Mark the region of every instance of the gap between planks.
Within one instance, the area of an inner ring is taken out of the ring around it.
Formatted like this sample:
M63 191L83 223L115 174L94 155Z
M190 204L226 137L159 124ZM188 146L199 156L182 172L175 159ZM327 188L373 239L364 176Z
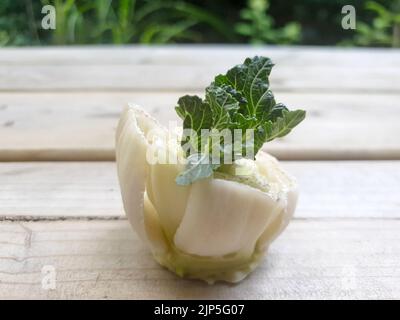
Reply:
M50 222L77 221L75 222L84 221L115 221L122 220L120 221L128 220L125 215L117 216L95 216L97 215L89 216L33 216L23 216L19 215L13 216L4 216L0 215L0 222L20 223L27 222ZM353 221L357 220L364 221L400 221L400 213L398 218L394 217L330 217L298 217L296 216L292 217L291 221L308 221L312 222L325 221Z
M381 160L400 160L400 150L353 150L349 149L335 150L328 148L310 149L306 148L294 147L287 150L283 147L277 147L268 148L264 146L263 150L283 161L341 161L345 160L358 161ZM73 162L78 161L94 162L115 161L115 149L86 149L88 150L63 148L60 150L52 149L48 150L44 149L37 150L28 148L23 150L6 149L0 150L0 162L29 162L33 161L42 162L50 161L59 162L69 161Z

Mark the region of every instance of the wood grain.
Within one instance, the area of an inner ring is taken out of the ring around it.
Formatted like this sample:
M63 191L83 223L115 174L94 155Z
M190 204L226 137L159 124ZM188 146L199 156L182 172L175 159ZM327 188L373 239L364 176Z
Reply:
M259 47L223 46L152 47L142 47L133 46L118 49L110 48L88 48L4 49L0 52L0 90L102 90L199 90L208 85L215 75L240 62L246 57L260 54L269 56L277 63L271 79L274 90L292 91L363 92L398 92L398 83L400 79L400 50L360 49L336 49L289 47Z
M16 48L6 47L0 51L0 65L57 65L61 64L68 65L95 65L99 64L110 65L126 64L137 65L155 65L159 64L176 65L189 65L200 64L205 65L222 63L230 66L240 62L246 58L256 55L262 55L271 56L275 62L296 65L311 64L321 66L340 66L362 67L368 64L373 68L390 67L399 68L399 50L383 48L350 48L311 46L259 46L237 45L177 45L148 46L138 45L116 46L71 46Z
M221 283L211 286L198 281L180 279L156 264L143 244L139 242L126 221L85 221L0 223L0 299L16 298L80 298L173 299L177 298L194 299L202 298L213 299L389 299L400 298L399 274L400 252L400 222L396 220L382 221L356 220L312 221L292 221L282 236L273 243L267 256L256 271L241 283L234 285ZM43 266L53 266L56 272L56 290L44 290L41 285L43 278L42 270Z
M116 170L114 163L102 162L91 163L87 162L76 163L72 162L65 163L61 162L57 163L51 162L47 163L0 163L0 215L4 217L18 217L22 219L44 217L51 218L74 217L118 217L123 214L122 203Z
M31 219L89 218L108 219L122 217L123 211L116 174L115 164L111 162L41 162L27 163L0 163L0 219L22 220ZM344 218L400 218L400 161L331 162L327 161L282 162L283 166L298 179L300 190L300 198L295 217L299 219L312 218L321 219Z
M101 91L109 90L146 91L176 91L199 90L204 88L211 83L215 75L226 72L229 67L218 65L203 66L199 65L191 66L151 65L147 66L115 65L69 65L53 66L42 65L34 66L27 65L5 66L0 67L0 91L28 91L80 90ZM304 65L296 67L281 65L276 67L271 75L271 86L275 91L298 92L365 92L378 92L393 93L398 92L398 84L400 80L400 71L392 68L370 70L367 65L363 68L356 69L339 67Z
M173 106L185 92L167 93L128 93L124 92L100 93L77 92L73 93L0 93L0 161L59 160L114 160L114 133L121 109L128 102L133 102L141 105L165 125L177 119ZM276 142L268 143L265 147L268 151L282 159L400 159L400 125L400 94L362 94L276 93L277 100L285 103L292 108L304 108L308 112L306 120L295 129L294 133ZM199 92L186 92L192 95Z

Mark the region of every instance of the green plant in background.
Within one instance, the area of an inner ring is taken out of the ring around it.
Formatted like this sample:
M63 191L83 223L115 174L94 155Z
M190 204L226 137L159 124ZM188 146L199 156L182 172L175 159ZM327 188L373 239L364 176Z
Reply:
M37 44L39 43L36 29L32 29L32 1L30 0L21 1L9 0L0 0L0 46L12 45Z
M166 1L161 0L157 1L153 0L149 1L138 10L134 18L137 27L136 38L137 42L142 43L163 43L174 42L177 40L185 40L191 42L199 42L202 40L201 33L194 31L193 27L198 25L207 26L224 37L232 40L232 34L230 29L223 23L221 19L212 13L197 6L181 1Z
M147 44L182 43L252 43L285 44L297 43L319 45L328 45L343 44L347 38L347 45L380 46L400 46L400 29L399 24L400 0L377 0L368 2L368 10L360 10L366 1L356 0L350 1L357 9L357 30L344 32L341 26L341 8L349 2L345 0L293 0L289 3L277 0L153 0L0 0L0 46L47 45L92 44L118 44L141 43ZM42 30L41 25L42 15L41 10L46 3L55 6L57 15L56 30Z
M139 43L169 43L184 40L191 42L198 42L203 40L200 32L196 32L193 27L198 26L206 27L233 41L232 32L219 17L195 5L180 1L144 0L140 1L132 0L97 0L93 1L85 0L42 0L42 4L54 4L57 13L56 28L49 42L56 44L91 43L112 43L116 44Z
M83 9L77 6L74 0L58 0L50 1L42 0L42 5L54 5L56 13L56 29L51 31L50 31L52 35L51 39L52 43L60 45L65 44L73 44L78 42L77 35L81 37L87 33L83 33L84 29L83 22Z
M389 9L375 1L368 1L366 4L366 9L373 11L376 15L372 21L372 26L364 22L357 22L356 32L357 32L352 42L357 45L366 46L374 45L400 47L400 1L393 1L391 7Z
M248 0L248 6L240 12L240 17L245 21L236 24L235 29L239 34L248 38L251 43L256 44L270 43L274 44L278 43L283 44L288 44L298 42L300 41L301 29L300 25L295 22L291 22L280 28L274 27L274 19L268 14L269 4L269 0Z

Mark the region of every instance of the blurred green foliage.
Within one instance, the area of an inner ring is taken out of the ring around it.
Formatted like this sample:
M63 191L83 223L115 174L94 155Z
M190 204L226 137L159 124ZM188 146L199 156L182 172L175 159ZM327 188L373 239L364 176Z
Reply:
M382 46L387 46L400 47L400 1L398 0L392 2L388 8L375 1L368 1L366 4L366 9L370 10L376 14L373 19L371 24L360 21L357 24L356 35L351 43L363 46L371 46L375 45Z
M0 0L0 46L82 44L102 44L111 43L116 44L139 43L149 44L180 43L254 43L289 44L293 43L306 44L329 45L346 42L355 45L375 45L382 46L397 45L399 10L392 4L400 0L376 0L366 8L364 0L293 0L289 2L278 0L144 0ZM348 4L354 5L357 13L357 30L342 30L341 25L341 8ZM54 5L57 13L56 30L42 30L41 25L42 14L40 9L47 4Z
M57 14L56 29L50 39L50 43L59 44L108 43L120 44L133 43L167 43L181 41L193 42L201 41L201 34L195 31L193 27L200 24L205 28L210 28L219 34L222 38L232 39L232 34L230 28L222 22L220 18L198 6L181 1L149 0L145 1L125 0L114 1L110 0L56 0L52 1L42 0L42 4L54 4Z
M240 11L240 16L244 21L236 24L236 30L239 34L244 36L248 39L250 43L257 44L269 43L276 44L288 44L296 42L299 42L301 34L301 28L299 24L295 22L291 22L280 28L275 28L274 24L275 24L273 17L268 14L270 4L268 0L248 0L248 6Z

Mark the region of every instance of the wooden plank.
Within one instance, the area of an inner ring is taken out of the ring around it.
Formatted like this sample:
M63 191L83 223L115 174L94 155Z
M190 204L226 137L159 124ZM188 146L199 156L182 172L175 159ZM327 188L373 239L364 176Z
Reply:
M114 134L121 108L129 101L142 105L145 109L165 125L178 119L173 108L180 96L199 92L189 92L163 93L158 92L148 93L143 92L131 93L125 92L27 93L0 93L0 161L61 160L114 160ZM334 94L284 93L276 93L277 100L285 103L292 108L304 108L308 112L306 120L294 130L292 134L276 142L268 143L265 147L268 151L282 159L400 159L400 125L400 94Z
M0 298L64 298L69 299L98 298L160 299L193 298L221 299L400 299L399 279L400 275L400 220L357 220L311 221L293 221L283 235L273 243L267 256L255 272L236 286L221 283L211 286L199 281L183 280L158 266L153 260L146 248L139 242L126 221L80 221L15 223L5 222L0 223ZM46 268L55 268L56 289L52 290L43 288L42 283Z
M300 191L299 203L296 214L296 218L347 218L351 217L366 218L400 218L399 198L400 192L400 161L351 161L347 162L343 161L325 162L311 161L309 162L283 162L284 167L298 180Z
M0 163L0 220L8 219L10 220L76 218L85 217L107 219L119 218L123 215L122 202L120 196L116 173L115 164L111 162L98 162L94 163L82 162L37 162L25 163ZM314 162L282 162L285 168L298 179L300 190L300 198L295 217L299 219L312 218L321 219L344 218L400 218L399 202L400 186L400 161L322 162L315 161Z
M127 90L132 91L145 90L150 91L159 90L164 91L199 90L204 88L211 83L215 75L226 72L230 66L218 65L195 65L191 66L151 65L147 66L141 65L136 66L126 65L72 65L44 66L40 65L34 66L26 65L4 66L0 67L0 91L26 91L85 90L97 91L112 90ZM400 73L398 69L388 68L382 68L375 70L368 68L332 67L328 61L326 66L305 65L294 67L282 64L276 66L271 76L272 87L275 91L296 92L363 92L398 92L398 84L400 80Z
M134 65L183 65L187 66L200 64L204 65L219 64L230 66L241 62L247 57L258 55L270 56L277 63L284 63L291 66L312 65L326 66L328 61L330 66L343 66L357 68L361 68L368 64L370 68L399 68L400 51L396 49L378 48L351 48L329 47L299 46L270 46L226 45L180 45L147 46L139 45L115 46L71 46L16 48L7 47L0 50L0 65L57 65L61 64L70 65L121 65L125 64Z
M44 217L50 218L71 217L118 217L123 215L122 202L114 163L102 162L91 163L87 162L53 163L0 163L0 216L12 218L17 217L25 219Z
M364 49L348 49L285 47L214 46L153 47L134 46L122 48L89 48L1 49L0 54L0 90L105 90L198 90L209 84L214 76L232 66L242 62L245 57L260 54L270 56L277 64L272 75L272 84L275 90L290 91L316 91L340 92L369 91L399 92L397 84L400 79L400 50Z

